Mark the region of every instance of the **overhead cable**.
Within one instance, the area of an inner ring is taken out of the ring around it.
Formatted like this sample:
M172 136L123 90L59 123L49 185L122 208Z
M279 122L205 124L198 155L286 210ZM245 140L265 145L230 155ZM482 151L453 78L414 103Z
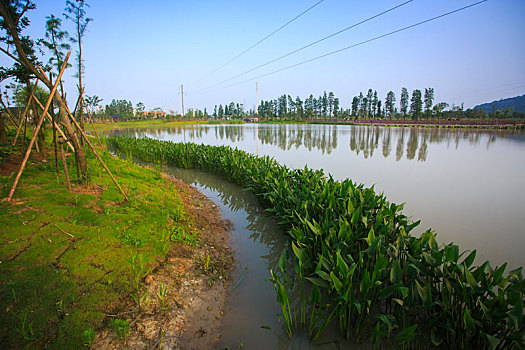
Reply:
M282 59L312 46L335 36L349 30L383 15L401 7L415 0L409 0L407 1L375 15L367 18L359 22L338 31L304 46L269 61L239 74L207 87L194 91L196 92L200 92L204 90L210 89L224 83L235 79Z
M395 30L385 34L366 40L360 42L334 51L309 59L283 68L264 74L233 84L224 87L209 91L205 91L201 93L206 93L218 91L251 81L274 74L311 62L352 48L381 39L382 38L396 34L407 30L456 13L481 4L489 0L483 0L452 11L431 18L405 27Z
M283 25L254 44L231 59L219 67L198 80L191 83L188 85L192 85L203 80L232 62L255 47L284 28L305 14L324 1L325 0L321 0L316 3Z

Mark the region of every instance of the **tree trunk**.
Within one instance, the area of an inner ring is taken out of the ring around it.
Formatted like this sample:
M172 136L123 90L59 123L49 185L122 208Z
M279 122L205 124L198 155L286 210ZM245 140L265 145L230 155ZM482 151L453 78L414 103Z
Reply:
M5 118L2 116L0 116L0 144L6 143L7 142L6 133L6 129Z
M38 145L43 159L47 159L47 150L45 142L44 133L44 124L42 124L42 127L38 135ZM38 123L39 118L40 114L37 109L33 99L31 99L30 104L31 102L31 107L33 112L34 118L33 117L35 128ZM26 91L27 91L28 99L30 98L29 92L30 90L30 84L31 83L27 82Z
M66 108L62 99L56 94L57 99L56 99L60 114L60 122L66 130L66 134L68 138L72 143L75 150L75 154L78 160L81 171L81 177L83 183L87 180L87 165L86 156L83 148L80 144L79 140L75 131L69 120L69 117Z

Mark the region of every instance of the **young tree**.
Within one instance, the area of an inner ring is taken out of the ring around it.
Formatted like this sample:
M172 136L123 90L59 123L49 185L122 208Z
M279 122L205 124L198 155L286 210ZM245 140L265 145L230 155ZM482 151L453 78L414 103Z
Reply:
M70 36L66 31L62 30L61 27L62 22L60 18L55 17L54 14L46 17L46 27L45 38L48 39L39 41L50 51L52 55L49 60L50 69L54 67L55 71L54 76L57 76L63 64L66 54L70 49L70 45L64 41ZM60 89L61 95L64 99L64 93L62 81L60 83ZM68 61L67 67L71 67L71 65Z
M394 113L395 103L396 100L395 95L393 91L389 91L387 94L385 101L385 109L390 119L392 119L393 113Z
M331 118L333 114L334 106L334 102L335 96L333 92L329 92L328 97L328 114L329 118Z
M91 6L84 0L74 0L76 1L67 0L64 14L65 18L73 22L75 26L75 36L71 37L71 41L77 45L77 54L76 58L77 66L77 72L75 76L79 79L79 88L83 90L82 78L84 71L84 67L82 57L82 40L86 32L87 26L94 19L86 17L86 9Z
M400 112L401 112L403 116L403 120L406 117L408 108L408 104L409 96L408 91L404 86L401 91L400 100Z
M304 113L303 105L303 101L301 100L299 96L298 95L295 101L295 104L297 112L297 116L299 119L303 119Z
M21 33L29 25L29 21L25 15L27 11L36 8L35 2L28 0L24 2L0 1L0 13L3 19L0 23L0 29L6 33L0 40L9 47L14 47L16 51L16 56L3 49L2 51L15 60L15 64L12 69L6 70L5 68L2 73L13 74L14 70L25 71L27 82L33 75L51 90L53 89L53 84L51 80L36 67L39 63L34 53L34 41L28 36ZM86 174L87 168L85 153L71 124L68 116L66 102L59 94L55 94L55 100L60 112L60 122L66 130L67 136L71 141L75 150L75 155L79 163L83 181L87 180Z
M142 115L140 116L142 117L144 116L145 106L142 102L139 101L136 105L135 111L139 113L138 114ZM140 119L139 117L138 119Z
M375 117L376 117L378 113L377 112L378 105L379 99L378 101L377 91L374 90L372 101L372 116Z
M371 89L369 89L367 94L366 99L367 104L366 109L367 116L370 118L372 116L372 112L373 94L373 90Z
M339 98L334 98L333 105L333 112L334 118L337 118L339 115L339 106L340 102Z
M326 118L328 111L328 97L326 91L324 91L324 93L322 97L321 96L321 100L322 112L321 113L323 118Z
M359 109L359 103L360 105L359 98L360 97L354 96L351 105L351 114L353 117L357 117Z
M420 90L417 89L413 91L411 100L410 111L411 115L414 120L418 120L421 114L423 105L422 100L422 95Z
M425 115L426 113L427 118L431 118L430 117L432 113L432 108L434 97L434 88L425 88L424 101Z

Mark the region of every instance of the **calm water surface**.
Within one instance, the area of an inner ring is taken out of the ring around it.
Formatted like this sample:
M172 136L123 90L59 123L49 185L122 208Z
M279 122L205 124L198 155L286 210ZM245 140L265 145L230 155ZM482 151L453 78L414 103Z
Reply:
M312 168L322 169L337 179L349 178L355 182L375 187L378 191L383 192L391 202L406 203L404 212L414 220L422 220L419 231L431 228L437 232L439 241L446 243L455 242L464 250L478 249L478 263L489 259L494 267L508 261L510 267L525 266L525 144L524 132L462 130L415 128L326 125L283 125L246 124L242 125L199 125L162 129L123 130L124 135L139 137L149 137L177 142L191 142L215 145L229 145L256 154L273 156L281 163L291 167L303 167L307 165Z
M159 129L123 130L115 133L138 137L147 137L178 142L191 142L215 145L229 145L255 154L272 156L286 166L322 169L337 179L349 178L356 182L371 186L384 193L391 202L406 203L404 212L415 220L421 219L420 232L428 228L434 229L442 243L456 242L463 249L478 249L478 263L489 259L494 267L508 261L511 267L525 266L525 192L525 134L518 132L400 128L353 126L303 125L246 125L209 125ZM186 182L194 185L218 205L222 216L233 221L230 244L234 250L236 265L234 280L239 280L247 268L247 273L237 289L229 297L225 310L220 348L227 346L232 349L241 343L248 349L337 349L334 340L342 348L356 348L348 342L342 340L335 329L329 329L320 341L314 344L309 342L305 334L296 334L291 340L286 336L277 317L280 310L272 284L264 280L269 277L269 269L276 267L279 255L286 242L284 234L270 217L266 216L252 194L216 176L199 171L168 168L169 172ZM270 326L276 333L260 327ZM359 348L371 348L366 343Z

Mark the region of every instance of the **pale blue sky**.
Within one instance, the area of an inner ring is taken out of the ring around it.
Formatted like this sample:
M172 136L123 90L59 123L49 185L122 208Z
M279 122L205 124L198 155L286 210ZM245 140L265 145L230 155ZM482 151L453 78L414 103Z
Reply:
M233 102L244 103L247 110L255 105L255 80L217 91L221 86L202 92L197 92L339 30L404 2L403 0L353 1L326 0L278 33L222 69L195 84L191 84L217 68L318 1L253 0L249 1L91 1L88 16L93 18L84 45L87 94L102 97L104 105L114 98L131 100L135 104L141 100L148 109L159 107L181 111L180 85L184 84L186 108L206 108L211 111L214 105ZM476 104L525 93L525 0L490 0L485 3L424 25L309 63L259 79L259 99L273 99L284 93L305 98L312 92L315 96L331 90L340 98L342 107L348 108L353 96L369 88L376 89L383 100L388 90L393 90L398 98L401 87L407 87L409 91L433 86L436 92L436 102L443 101L472 107ZM476 1L452 0L415 0L401 8L300 52L223 85L228 86L392 31L467 5ZM32 34L43 37L45 15L62 15L65 1L38 1L37 9L30 13ZM69 97L75 95L72 69L66 76ZM0 65L10 63L8 58L1 56Z

